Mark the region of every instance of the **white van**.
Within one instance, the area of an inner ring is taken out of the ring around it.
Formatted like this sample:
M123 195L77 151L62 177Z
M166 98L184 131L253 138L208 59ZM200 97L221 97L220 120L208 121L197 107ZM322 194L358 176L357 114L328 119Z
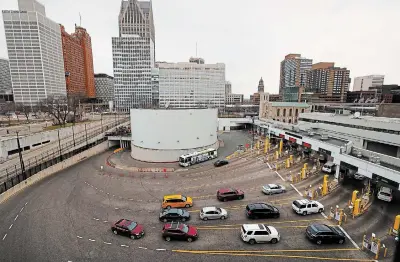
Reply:
M387 202L391 202L393 197L392 194L392 189L391 189L387 187L381 187L378 192L377 197L379 199Z
M293 201L292 206L293 210L298 214L306 215L314 213L320 213L324 211L324 206L320 203L317 201L310 200L306 199L300 199L302 200L297 200Z
M330 162L325 163L323 167L322 166L322 171L323 171L330 174L335 173L336 169L336 163L335 165L332 161L328 161Z

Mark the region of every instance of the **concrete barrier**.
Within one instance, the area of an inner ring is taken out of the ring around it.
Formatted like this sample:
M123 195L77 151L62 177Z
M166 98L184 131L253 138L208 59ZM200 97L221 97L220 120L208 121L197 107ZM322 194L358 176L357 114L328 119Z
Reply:
M106 151L108 148L108 140L102 143L85 151L71 157L46 169L45 169L30 177L1 194L0 195L0 204L27 187L28 187L43 179L60 171L64 169L74 165L90 157L102 152Z

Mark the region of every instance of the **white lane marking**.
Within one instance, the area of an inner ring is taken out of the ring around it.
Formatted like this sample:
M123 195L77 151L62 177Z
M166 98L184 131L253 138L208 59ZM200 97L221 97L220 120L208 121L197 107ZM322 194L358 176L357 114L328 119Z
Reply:
M13 226L13 224L11 224L9 228L9 231Z
M82 239L84 237L78 236L77 237L77 238Z
M87 239L90 241L95 242L97 240L91 239Z
M14 220L15 222L17 220L19 215L17 214Z
M116 210L120 209L116 207L115 210Z
M102 192L104 191L100 189L100 192Z
M122 244L119 246L124 247L129 247L129 246Z
M135 200L131 198L128 200L132 201Z
M24 207L22 207L20 211L20 213L23 211Z
M107 242L103 242L104 244L111 245L112 243Z
M27 201L25 204L25 207L28 203Z
M115 195L113 195L111 196L115 197Z
M147 250L149 248L143 247L137 247L140 249L146 249Z
M166 249L156 249L156 251L166 251Z
M108 221L103 221L104 223L108 223Z
M269 168L269 169L273 169L272 168L268 162L267 164Z
M301 196L304 197L302 193L292 184L289 185Z
M94 220L99 221L99 219L97 218L93 218Z
M360 248L355 242L343 228L339 225L340 226L338 226L345 235L352 243L357 249L361 249ZM326 217L326 216L327 215L323 216Z
M274 172L285 182L284 178L276 171Z
M6 240L5 239L7 235L7 233L6 233L3 238L2 240Z
M108 192L105 194L109 195L111 193Z
M99 188L95 187L96 190L99 190L97 189Z

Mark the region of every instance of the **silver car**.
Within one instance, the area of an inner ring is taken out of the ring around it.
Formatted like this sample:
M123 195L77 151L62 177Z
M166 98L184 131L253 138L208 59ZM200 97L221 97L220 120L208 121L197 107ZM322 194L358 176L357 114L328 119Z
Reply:
M262 192L265 194L269 194L267 195L273 194L277 194L286 192L286 188L284 186L276 184L267 184L262 187Z
M212 207L204 207L200 212L200 219L205 220L203 221L214 219L226 219L228 216L228 214L226 210L222 208Z

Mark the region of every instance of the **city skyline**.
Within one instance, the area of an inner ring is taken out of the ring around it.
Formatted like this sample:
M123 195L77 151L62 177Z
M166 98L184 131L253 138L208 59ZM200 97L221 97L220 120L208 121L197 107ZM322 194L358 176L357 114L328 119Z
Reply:
M323 4L313 0L302 4L290 1L283 1L270 8L267 1L256 1L251 5L238 9L234 8L221 19L221 10L229 1L212 2L208 1L196 2L174 0L169 2L153 0L154 21L157 33L156 61L179 62L196 55L196 41L197 43L197 55L204 58L210 63L226 63L226 79L232 82L235 93L244 93L247 97L256 91L259 78L263 77L265 84L265 92L278 93L280 62L284 56L290 53L300 53L305 57L313 59L314 63L327 61L336 63L350 70L352 79L358 76L381 74L385 75L385 84L395 84L400 82L400 77L396 73L396 60L400 58L395 48L400 44L400 38L393 33L395 22L394 10L398 10L400 3L393 1L379 2L375 1L351 2L337 1L333 3ZM95 73L113 74L111 43L111 37L118 35L118 14L120 7L120 1L110 2L88 1L74 5L74 1L68 3L57 3L46 0L42 0L49 14L49 18L58 23L65 25L68 32L72 32L74 23L79 24L79 12L82 17L82 26L90 32L92 39ZM0 57L8 58L4 34L4 26L0 24ZM0 10L17 10L18 0L8 0L0 2ZM234 19L242 11L244 15L252 13L248 20L242 23ZM290 12L289 18L285 18L285 23L274 23L284 11ZM364 41L372 35L378 35L386 41ZM238 39L237 29L243 29L244 36ZM383 16L368 25L370 17ZM325 22L320 25L312 22L323 18ZM336 25L337 21L346 26L346 31ZM103 6L95 10L95 14L90 14L94 6ZM203 15L206 10L209 14L205 20ZM292 6L290 10L285 9L287 5ZM301 37L301 41L291 41ZM70 6L80 7L71 10ZM197 10L196 14L188 11ZM302 11L311 15L305 16ZM191 13L190 19L186 14ZM312 34L315 30L319 34ZM261 28L263 33L258 33ZM341 37L337 38L338 33Z

